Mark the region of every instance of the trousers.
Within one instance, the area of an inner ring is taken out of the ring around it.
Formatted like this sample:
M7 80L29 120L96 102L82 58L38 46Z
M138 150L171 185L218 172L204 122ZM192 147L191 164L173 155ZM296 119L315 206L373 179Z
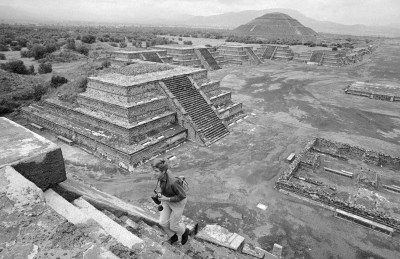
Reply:
M187 202L187 198L186 198L178 202L173 202L165 201L164 200L162 204L164 209L162 210L160 215L159 224L161 225L168 236L170 238L175 234L178 236L182 236L182 235L185 231L185 224L181 222L183 211L185 206Z

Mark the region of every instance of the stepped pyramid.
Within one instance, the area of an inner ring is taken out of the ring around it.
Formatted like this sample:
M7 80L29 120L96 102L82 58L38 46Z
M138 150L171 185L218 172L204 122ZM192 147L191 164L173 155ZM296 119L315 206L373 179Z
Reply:
M126 66L110 68L107 72L88 78L88 84L85 92L78 95L76 103L69 103L56 98L45 99L40 105L32 105L23 109L23 113L27 119L36 124L56 132L61 140L78 143L98 155L115 162L125 169L132 170L134 165L153 156L170 149L189 139L201 145L209 145L230 133L227 126L231 121L243 116L242 105L233 103L230 92L222 91L219 86L219 81L210 81L207 77L207 70L135 60L136 63Z
M313 43L316 39L317 33L310 28L304 26L299 22L288 15L281 13L276 12L274 13L268 13L251 21L247 24L241 25L233 31L241 35L245 35L254 36L265 39L297 40L302 42L313 41Z

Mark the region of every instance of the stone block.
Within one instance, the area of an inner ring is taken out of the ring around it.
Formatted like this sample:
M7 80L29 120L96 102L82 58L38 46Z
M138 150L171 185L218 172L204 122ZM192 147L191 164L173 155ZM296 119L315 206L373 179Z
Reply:
M247 243L243 245L242 253L247 254L253 256L257 258L264 258L264 256L268 252L258 247L252 246L254 245L248 244Z
M0 145L0 167L7 165L11 166L17 171L30 181L43 190L47 189L49 186L66 180L66 174L63 156L60 147L39 135L16 123L6 118L0 118L0 141L3 145Z
M282 251L283 247L282 246L278 244L274 244L272 252L272 254L277 256L279 259L282 255Z
M216 225L206 225L206 227L201 230L196 236L196 238L203 240L222 246L232 249L236 251L239 250L244 242L244 237L241 236L236 233L232 233L230 232L226 229L220 226Z

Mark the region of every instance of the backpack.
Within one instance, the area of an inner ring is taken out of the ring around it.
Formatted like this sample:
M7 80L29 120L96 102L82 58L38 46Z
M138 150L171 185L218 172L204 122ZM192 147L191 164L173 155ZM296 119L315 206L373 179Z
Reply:
M179 185L180 184L186 192L187 191L189 190L189 186L187 180L186 182L185 176L177 176L179 177L175 177Z

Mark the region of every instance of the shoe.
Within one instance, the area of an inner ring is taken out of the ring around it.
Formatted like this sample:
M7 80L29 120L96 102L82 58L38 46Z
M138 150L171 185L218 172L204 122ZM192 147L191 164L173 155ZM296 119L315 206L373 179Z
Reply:
M165 243L172 244L176 242L177 240L178 242L178 237L175 233L171 238L166 241L163 242Z
M186 227L184 234L182 235L182 239L181 244L184 245L185 245L188 240L189 233L189 229L187 228Z

